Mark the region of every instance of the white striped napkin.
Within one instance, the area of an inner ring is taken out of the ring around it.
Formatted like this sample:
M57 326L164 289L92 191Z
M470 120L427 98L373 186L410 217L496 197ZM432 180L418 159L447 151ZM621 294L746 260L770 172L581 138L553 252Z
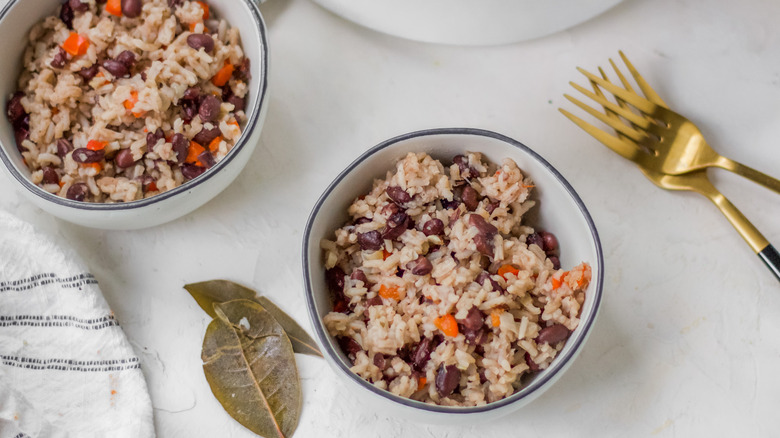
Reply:
M123 437L142 438L154 436L151 402L138 359L102 295L97 281L73 252L57 245L49 238L35 231L32 226L0 210L0 438L95 437Z

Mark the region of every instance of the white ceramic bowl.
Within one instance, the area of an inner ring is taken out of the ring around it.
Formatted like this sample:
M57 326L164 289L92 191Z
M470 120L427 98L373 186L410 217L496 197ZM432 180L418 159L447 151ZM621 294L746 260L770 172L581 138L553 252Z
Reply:
M325 357L338 376L354 389L355 395L381 412L389 412L418 421L449 424L489 420L511 412L526 404L549 388L572 363L581 350L593 326L601 301L603 281L603 257L596 228L584 204L563 176L534 151L519 142L496 133L477 129L453 128L413 132L390 139L370 149L351 164L332 182L317 202L308 220L303 239L303 270L306 298L312 325ZM350 371L350 363L333 338L328 333L321 319L333 308L325 279L323 255L319 242L324 238L332 239L334 231L348 221L347 208L355 198L370 191L374 178L384 178L387 171L393 169L395 162L410 152L425 152L448 163L452 157L467 151L478 152L495 164L508 157L516 161L523 173L531 177L536 186L533 198L538 200L536 216L533 226L553 232L559 240L562 267L572 267L584 261L592 266L592 280L587 290L580 323L550 367L541 372L526 386L508 398L479 407L453 407L435 406L396 396L373 386Z
M461 45L488 45L512 43L544 36L574 26L598 15L620 2L620 0L424 0L313 0L320 5L345 18L372 29L404 38L426 42Z
M135 229L153 226L170 221L191 212L213 198L231 183L246 165L258 141L267 110L268 49L265 25L257 5L251 0L209 0L209 5L217 15L239 29L244 53L250 60L251 74L250 89L246 103L247 121L240 139L226 157L200 176L174 189L146 199L124 203L101 204L73 201L48 193L31 182L29 171L17 149L12 126L5 116L0 117L0 160L22 194L43 210L67 221L90 227L108 229ZM61 0L11 0L0 12L0 51L0 90L4 110L6 100L16 89L16 82L21 70L22 55L27 43L28 32L33 25L47 16L56 14Z

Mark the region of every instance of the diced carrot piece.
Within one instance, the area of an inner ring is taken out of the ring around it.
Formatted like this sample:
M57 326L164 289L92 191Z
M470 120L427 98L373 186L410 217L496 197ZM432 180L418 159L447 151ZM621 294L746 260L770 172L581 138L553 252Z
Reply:
M398 287L394 286L386 286L383 284L380 285L379 294L382 298L393 299L397 301L401 298L398 290Z
M563 283L567 274L565 271L560 277L555 277L554 275L551 279L551 283L553 291L554 290L558 289Z
M194 32L196 27L197 23L189 23L189 30L190 32Z
M187 158L185 162L191 163L195 163L199 165L202 165L198 159L198 156L206 150L199 144L191 140Z
M83 163L79 165L83 167L84 168L92 168L96 170L96 172L100 172L101 171L103 166L102 165L102 164L97 162L95 163Z
M224 86L229 81L232 76L234 69L233 65L226 63L215 75L212 79L212 82L215 86L220 87Z
M108 13L119 17L122 16L121 4L121 0L107 0L106 4L105 9Z
M506 274L511 273L517 276L519 272L519 269L514 266L510 264L506 264L504 265L503 265L498 269L497 274L505 278L506 280Z
M434 321L434 325L442 331L446 336L451 337L456 337L459 333L457 322L452 314L448 314L443 316L437 317Z
M418 379L418 390L423 388L426 384L427 382L427 378L424 376L420 376Z
M146 190L149 191L157 191L158 189L158 188L155 181L152 181L152 182L148 184Z
M133 90L129 99L125 100L124 103L125 108L129 110L132 110L135 105L138 101L138 92L134 90Z
M71 32L67 39L63 43L61 47L64 50L72 56L78 56L86 54L87 50L89 46L89 40L86 38L75 32Z
M197 2L202 8L204 12L203 13L203 17L202 15L203 20L207 20L210 16L210 9L208 5L205 2L196 0L196 4Z
M501 312L497 312L493 311L495 312L490 312L490 323L493 327L497 327L501 325Z
M107 142L96 140L91 140L87 143L86 148L94 151L101 150L105 148L107 144Z
M65 182L61 180L60 180L58 184L60 185L58 186L62 188L65 184Z
M218 136L210 142L208 146L209 150L213 153L217 151L222 140L222 136Z
M383 253L383 260L386 260L392 253L387 251L385 248L382 249Z

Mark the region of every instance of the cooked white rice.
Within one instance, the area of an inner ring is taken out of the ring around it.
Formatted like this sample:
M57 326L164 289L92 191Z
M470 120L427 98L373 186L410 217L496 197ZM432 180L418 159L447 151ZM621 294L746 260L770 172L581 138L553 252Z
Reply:
M523 378L549 366L577 324L591 274L590 266L584 263L567 271L553 267L558 263L557 249L540 240L545 232L536 233L522 218L535 202L529 198L533 184L509 158L498 166L486 164L478 153L458 157L449 167L423 153L409 153L385 179L376 180L370 193L355 200L348 210L353 221L335 231L334 240L322 240L327 279L334 298L334 310L323 319L331 335L335 336L353 364L351 370L377 387L424 402L449 406L476 406L510 396L527 381ZM434 219L441 220L443 230L437 234L427 224ZM379 250L370 237L373 230L382 234ZM402 222L400 235L392 229Z
M30 32L16 95L9 100L8 113L15 128L18 146L35 184L56 195L89 202L126 202L146 198L172 189L197 176L223 158L238 141L245 115L242 107L247 93L248 61L241 48L238 30L207 14L207 3L187 0L140 0L140 14L134 18L109 14L109 6L119 1L69 0L53 15L36 24ZM133 52L134 60L127 65L127 75L106 68L106 61L115 60L125 51ZM219 103L211 120L205 123L197 112L205 97L214 95ZM195 48L188 44L188 36L207 33L213 42L213 49ZM79 36L89 42L86 50L72 54L72 44ZM80 160L79 149L99 150L97 159ZM209 136L196 137L204 128L214 135L208 144L192 144ZM183 99L189 88L200 90L196 101ZM183 134L187 143L179 141L178 150L173 144L176 134ZM184 115L184 106L195 107L194 114ZM24 109L24 120L20 116L19 102ZM219 79L213 79L224 68Z

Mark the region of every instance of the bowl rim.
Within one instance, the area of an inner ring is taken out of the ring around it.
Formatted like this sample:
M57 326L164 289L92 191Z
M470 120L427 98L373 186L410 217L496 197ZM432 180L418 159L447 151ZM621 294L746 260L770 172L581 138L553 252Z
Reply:
M48 192L37 186L27 177L19 172L13 164L4 146L0 146L0 159L13 177L26 189L34 195L44 200L60 206L89 211L112 211L127 210L145 207L164 201L177 195L191 190L210 179L229 164L242 150L262 119L262 111L267 99L268 79L268 43L266 26L257 4L251 0L242 0L250 10L252 20L260 36L261 59L262 63L258 91L258 96L253 107L252 117L247 121L245 128L238 141L223 159L199 176L171 190L143 199L126 202L104 203L94 203L67 199ZM22 0L10 0L0 11L0 26L11 8L17 5ZM14 147L8 150L18 150ZM3 123L8 121L3 118Z
M599 236L592 218L582 200L569 183L554 167L537 153L522 143L511 138L495 132L477 128L434 128L415 131L394 137L380 143L363 153L342 171L328 186L315 204L309 216L304 230L302 246L302 264L307 308L314 331L329 358L341 372L364 388L383 398L400 404L404 406L439 414L474 414L492 411L520 401L527 398L532 399L538 389L557 379L577 355L587 338L597 317L600 308L604 278L604 260ZM309 273L310 261L308 255L308 244L313 226L322 205L344 178L368 158L378 152L397 143L420 137L437 136L440 135L463 135L482 136L502 141L522 150L551 172L567 192L579 209L589 228L596 252L597 269L596 282L593 292L593 312L591 318L580 323L582 334L576 339L571 349L565 354L557 357L545 373L517 392L503 399L480 406L466 407L457 407L433 405L402 397L378 388L361 378L347 367L328 340L330 336L323 329L321 318L317 314L312 291L312 281Z

